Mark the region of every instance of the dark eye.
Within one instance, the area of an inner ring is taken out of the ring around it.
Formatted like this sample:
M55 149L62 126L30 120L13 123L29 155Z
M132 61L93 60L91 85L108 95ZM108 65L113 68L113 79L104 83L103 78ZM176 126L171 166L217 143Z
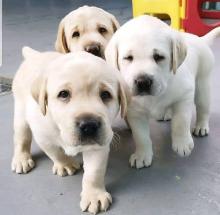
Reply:
M79 37L80 35L81 34L77 31L75 31L74 33L73 31L72 37Z
M111 93L107 91L104 91L100 92L100 98L101 98L103 102L105 102L111 99L112 97Z
M157 53L156 52L153 56L153 58L155 61L157 63L165 59L165 57L164 56Z
M103 27L99 27L98 30L100 34L103 34L107 32L107 29Z
M57 97L63 100L65 100L69 98L70 96L70 92L67 90L63 90L61 91L60 91Z
M133 56L131 55L129 55L123 58L126 60L132 62L133 60Z

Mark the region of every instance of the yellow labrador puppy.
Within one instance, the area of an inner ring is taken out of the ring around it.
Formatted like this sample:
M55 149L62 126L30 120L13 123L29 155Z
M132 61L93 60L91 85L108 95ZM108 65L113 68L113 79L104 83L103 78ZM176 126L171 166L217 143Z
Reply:
M91 53L97 56L104 58L104 51L107 44L110 39L115 32L119 27L119 23L113 15L107 12L100 8L87 6L83 6L71 12L62 19L59 25L57 39L55 43L55 47L58 52L65 53L79 51L83 50Z
M157 18L144 15L131 20L122 26L113 36L106 49L106 60L120 70L122 75L129 87L132 93L132 99L128 108L127 119L131 128L136 145L136 152L130 156L130 162L131 166L138 168L151 165L153 155L151 138L149 132L149 118L163 118L168 109L172 111L172 149L181 156L188 156L193 149L194 145L190 130L191 117L193 108L193 104L195 101L197 115L196 124L193 133L197 136L206 136L209 132L210 87L210 76L214 62L214 56L209 46L216 37L220 36L220 28L217 28L201 38L191 34L176 31Z
M14 116L14 154L12 162L12 170L18 173L26 173L34 167L34 163L30 151L32 138L32 134L40 147L50 158L53 162L53 173L60 176L71 175L79 168L79 164L71 158L82 151L84 164L84 173L82 185L81 201L80 205L82 210L87 210L92 213L96 213L100 210L107 210L112 200L110 195L105 188L104 179L109 151L109 146L113 137L113 133L111 125L119 110L121 104L121 113L123 117L126 113L127 101L127 95L125 91L118 72L107 65L104 60L85 52L70 53L65 55L59 53L51 52L41 53L26 47L23 49L24 61L21 65L14 79L13 86L13 90L15 103Z

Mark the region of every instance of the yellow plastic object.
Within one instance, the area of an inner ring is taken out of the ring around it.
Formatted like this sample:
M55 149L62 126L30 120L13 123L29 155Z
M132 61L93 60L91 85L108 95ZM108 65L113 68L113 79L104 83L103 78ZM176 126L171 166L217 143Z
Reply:
M135 17L140 15L147 14L161 18L168 15L171 21L171 27L172 27L178 30L183 30L182 27L182 21L185 17L186 4L186 0L132 0L133 8L133 16Z

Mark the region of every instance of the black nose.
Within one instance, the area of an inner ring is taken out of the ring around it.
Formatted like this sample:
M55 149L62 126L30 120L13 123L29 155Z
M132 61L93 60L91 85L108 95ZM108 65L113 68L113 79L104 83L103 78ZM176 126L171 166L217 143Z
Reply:
M91 138L97 136L98 132L98 130L99 130L101 126L101 122L100 119L93 117L84 117L80 119L77 123L78 129L79 127L80 136L82 137Z
M138 76L135 80L135 84L137 91L138 94L149 94L151 90L153 83L153 78L151 76L147 75L140 75L142 76Z
M99 44L91 44L93 45L89 45L85 47L85 51L90 53L96 56L101 57L101 48Z

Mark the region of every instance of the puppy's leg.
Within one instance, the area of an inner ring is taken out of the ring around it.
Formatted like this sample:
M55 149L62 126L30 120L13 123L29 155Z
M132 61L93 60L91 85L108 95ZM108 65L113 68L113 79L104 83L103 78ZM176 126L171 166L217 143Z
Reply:
M80 165L71 157L66 155L62 149L57 146L52 144L53 143L46 143L46 141L38 141L38 143L41 148L48 156L54 163L52 171L53 171L53 174L56 174L60 176L73 175L80 167Z
M32 159L30 149L31 151L31 148L32 134L29 126L25 119L25 109L24 104L21 103L15 100L14 121L14 153L12 161L11 167L13 171L20 174L22 173L26 173L31 170L34 166L35 165L33 160Z
M191 134L190 129L192 110L192 101L181 101L183 102L176 103L173 107L172 124L171 122L172 128L172 146L173 150L179 154L181 156L186 156L190 155L191 152L194 147L194 143Z
M82 185L81 199L80 206L82 210L83 211L87 211L91 213L96 214L99 210L104 211L106 211L112 202L112 199L110 194L106 191L105 187L104 180L106 169L108 158L109 151L109 147L100 150L92 151L87 151L83 152L84 170Z
M203 76L197 78L196 83L195 95L196 113L196 124L194 129L193 130L193 134L196 136L204 136L208 135L209 131L209 122L210 102L210 77L207 77L207 75Z
M135 146L136 148L135 153L132 154L129 161L131 166L139 169L140 168L147 167L151 165L153 156L152 143L149 133L149 122L147 118L144 118L146 117L142 115L136 116L129 116L128 114L128 118L129 124L132 130L132 134L135 142Z
M198 72L195 83L195 94L196 114L196 125L192 133L196 136L204 136L208 135L209 131L209 122L210 102L210 83L211 73L213 69L214 63L214 56L211 50L207 49L208 50L204 50L203 57L199 65Z

